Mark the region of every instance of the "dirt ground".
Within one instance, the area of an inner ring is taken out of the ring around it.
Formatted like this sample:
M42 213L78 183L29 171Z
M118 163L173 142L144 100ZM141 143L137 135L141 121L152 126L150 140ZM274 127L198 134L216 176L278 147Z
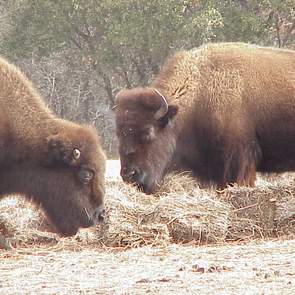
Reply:
M254 241L246 243L233 243L210 246L186 245L171 244L165 247L143 247L135 249L102 248L96 247L74 248L59 248L55 246L51 248L16 249L12 251L0 250L0 294L164 294L295 294L295 240L279 239L280 240ZM106 178L116 180L119 176L119 166L117 161L108 161Z
M262 243L253 243L242 245L228 245L209 247L203 247L172 245L162 249L146 247L124 251L93 249L87 249L77 252L62 251L62 252L34 250L29 253L18 252L14 253L1 253L0 278L1 294L279 294L295 294L295 241L270 241Z

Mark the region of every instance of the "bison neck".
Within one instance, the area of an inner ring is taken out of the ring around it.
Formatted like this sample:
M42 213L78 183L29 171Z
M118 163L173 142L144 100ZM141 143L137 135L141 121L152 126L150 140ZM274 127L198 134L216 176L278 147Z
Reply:
M188 171L192 172L197 161L198 154L197 139L198 137L195 135L196 131L192 128L194 119L193 116L184 116L181 112L180 115L171 125L171 131L168 137L172 137L175 141L175 149L171 160L171 164L167 168L167 172L175 171L179 172Z
M17 164L25 162L42 163L46 163L48 156L48 138L53 135L64 132L66 130L73 130L79 128L75 123L49 116L44 116L40 121L36 120L28 123L22 122L17 126L14 126L4 137L3 143L5 155L1 161L4 164L16 163ZM24 124L22 128L21 124Z
M40 203L46 189L46 182L44 182L44 169L26 164L24 165L12 165L0 170L0 175L1 179L0 186L0 198L12 194L16 194L24 196L29 199L33 199L36 203Z
M14 162L29 161L39 161L44 158L47 148L47 139L49 135L56 134L70 125L75 126L75 124L56 118L47 107L42 98L32 85L15 67L0 59L1 64L1 74L0 87L1 91L0 104L0 164Z
M211 117L210 112L206 110L190 112L186 110L182 114L180 109L179 120L175 119L173 133L176 139L176 147L172 162L169 171L174 171L189 172L200 180L205 184L211 182L216 183L220 183L220 170L223 165L222 152L222 135L217 132L219 123L214 121Z
M58 207L63 199L71 195L71 185L67 185L67 183L71 183L73 177L67 171L61 168L52 169L30 164L32 163L22 163L24 164L12 165L4 169L0 169L0 199L6 196L14 194L24 196L27 200L32 200L35 204L40 205L46 210L53 205L54 201Z

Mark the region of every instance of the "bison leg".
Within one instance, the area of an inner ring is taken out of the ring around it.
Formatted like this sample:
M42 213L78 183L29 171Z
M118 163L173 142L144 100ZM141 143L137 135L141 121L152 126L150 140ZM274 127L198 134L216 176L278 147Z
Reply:
M0 249L10 250L12 249L8 242L6 240L4 236L0 234Z
M259 161L261 157L261 151L259 145L255 140L250 143L244 144L237 144L234 148L233 146L225 152L224 159L224 168L222 180L220 184L224 186L235 183L239 185L254 186L256 178L256 168Z

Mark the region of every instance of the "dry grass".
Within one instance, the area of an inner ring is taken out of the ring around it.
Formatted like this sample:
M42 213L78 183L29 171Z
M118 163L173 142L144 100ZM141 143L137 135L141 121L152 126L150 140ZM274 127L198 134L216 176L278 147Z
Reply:
M213 189L200 189L195 180L186 175L169 175L161 189L156 195L148 196L125 184L119 179L107 178L107 191L108 219L105 225L94 228L81 230L74 238L62 238L52 232L41 211L17 196L0 201L0 231L15 251L0 251L0 286L1 294L78 294L179 294L181 289L181 294L294 294L295 275L294 270L294 241L286 240L286 233L292 239L294 231L295 197L295 174L258 178L256 188L231 187L222 192L217 192ZM275 237L280 238L266 242L262 240ZM201 244L206 246L195 247Z
M295 178L293 174L277 177L258 179L256 188L231 187L222 192L217 192L213 189L200 189L196 181L186 175L171 175L167 177L161 190L155 195L145 195L133 187L125 184L120 180L107 182L107 202L108 219L105 225L90 229L82 230L74 237L63 239L52 233L41 211L19 198L13 197L0 202L0 231L12 246L25 248L40 246L52 247L56 249L79 249L86 246L125 247L135 248L143 245L164 246L171 242L182 243L193 241L199 244L210 243L221 243L227 241L275 237L294 233L295 200L293 195L295 191Z
M281 241L257 242L250 242L246 244L225 244L217 246L185 246L178 244L172 244L166 247L143 247L121 251L116 251L109 249L102 251L95 248L85 248L81 251L52 251L52 249L28 251L0 251L0 293L8 295L23 294L101 294L105 295L164 294L225 294L229 295L278 294L294 294L295 276L295 241Z

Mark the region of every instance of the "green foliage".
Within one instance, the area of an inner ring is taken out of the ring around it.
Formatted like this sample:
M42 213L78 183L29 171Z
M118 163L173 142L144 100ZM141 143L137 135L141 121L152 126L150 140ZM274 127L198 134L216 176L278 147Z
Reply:
M62 35L58 34L53 29L51 25L53 21L58 22L55 15L50 13L52 8L49 1L42 1L42 5L37 1L28 1L24 0L20 1L15 0L9 3L10 12L9 17L10 17L11 29L9 36L4 44L2 44L2 49L8 56L21 57L28 56L33 52L38 54L41 56L47 55L62 48L65 44Z
M217 36L216 40L221 41L237 41L255 43L262 43L266 35L266 27L263 19L257 10L257 5L258 1L247 1L246 7L243 7L239 1L229 0L227 1L221 1L222 4L219 4L218 9L223 17L223 26L222 30L218 30Z
M13 57L25 57L33 53L43 57L66 48L76 48L77 55L72 58L81 57L85 65L97 70L97 74L102 78L111 96L110 83L113 74L119 72L125 79L125 84L130 86L137 83L147 83L149 77L157 71L159 66L170 52L183 47L188 48L196 46L209 41L237 41L284 46L290 44L294 44L295 17L294 0L195 0L90 0L86 1L78 0L11 0L7 6L9 13L11 29L5 43L1 43L2 51Z
M16 0L8 2L12 12L10 16L12 29L8 40L5 45L7 52L17 55L26 55L33 51L37 51L41 56L74 44L81 46L93 39L93 49L99 49L99 55L109 63L118 62L126 52L148 54L157 61L161 60L171 48L184 44L192 44L196 45L208 41L234 41L263 42L270 24L262 17L271 10L293 19L295 15L293 0L278 1L280 0L246 1L226 0L222 1L210 0L191 1L167 0L119 0L115 1L109 0L65 0L61 1L53 0Z
M179 49L196 47L206 42L239 41L282 47L286 46L295 48L295 0L143 0L11 0L1 1L0 8L7 21L5 29L0 28L0 42L1 54L15 61L28 57L41 57L30 71L38 76L40 71L43 78L35 82L42 90L50 88L50 97L48 101L59 114L68 118L96 122L99 126L109 150L113 150L114 136L112 124L108 119L101 119L99 107L106 104L110 105L114 104L114 94L121 88L147 84L158 71L166 56ZM49 63L47 70L42 68ZM74 114L75 109L79 109L78 113ZM103 89L106 95L102 95ZM49 94L45 91L45 96Z

